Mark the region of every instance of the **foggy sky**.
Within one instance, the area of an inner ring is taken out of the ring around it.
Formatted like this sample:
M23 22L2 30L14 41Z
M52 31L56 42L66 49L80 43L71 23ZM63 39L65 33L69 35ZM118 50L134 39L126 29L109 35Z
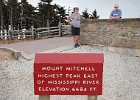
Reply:
M52 5L53 4L55 3L60 5L61 6L65 6L65 9L68 9L68 7L72 7L71 8L75 7L79 7L80 11L79 11L82 15L82 11L83 11L87 8L89 13L91 14L96 8L97 12L97 13L100 17L100 19L105 19L109 18L109 16L111 12L114 8L115 7L113 7L115 3L119 4L119 9L123 10L122 11L122 17L125 18L140 18L140 0L53 0L53 1ZM29 3L36 7L40 1L41 0L27 0Z

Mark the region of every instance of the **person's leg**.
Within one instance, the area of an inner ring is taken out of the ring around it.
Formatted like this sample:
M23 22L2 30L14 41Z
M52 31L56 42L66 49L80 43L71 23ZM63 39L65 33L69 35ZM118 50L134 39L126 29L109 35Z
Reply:
M78 42L80 38L80 28L76 28L76 31L75 42L77 45L78 46L79 46Z
M75 44L78 44L79 38L80 40L80 35L76 35L75 38Z
M78 42L80 38L80 28L76 28L72 26L72 32L74 44L75 44L74 47L78 47L79 46Z
M76 44L76 28L72 26L71 29L72 29L72 33L74 45L75 49L77 47Z
M78 44L79 36L75 35L77 36L74 36L74 41L75 45L74 46L75 48L79 46Z
M76 43L76 36L74 34L73 39L75 45Z

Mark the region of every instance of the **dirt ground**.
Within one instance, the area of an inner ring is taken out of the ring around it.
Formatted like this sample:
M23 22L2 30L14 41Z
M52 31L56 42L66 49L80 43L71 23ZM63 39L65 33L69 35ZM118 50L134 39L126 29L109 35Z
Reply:
M14 60L15 59L12 52L5 49L0 49L0 61L7 60Z
M14 60L15 59L13 55L12 51L11 51L4 49L0 49L0 61L7 60ZM14 39L16 40L5 40L7 41L3 40L0 40L0 44L7 44L16 43L28 41L34 41L32 39L22 40Z

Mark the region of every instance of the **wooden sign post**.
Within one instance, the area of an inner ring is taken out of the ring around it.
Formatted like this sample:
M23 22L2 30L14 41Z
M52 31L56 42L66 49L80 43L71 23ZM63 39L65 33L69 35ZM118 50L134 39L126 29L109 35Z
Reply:
M39 100L50 100L50 95L39 95Z
M97 95L102 95L102 84L103 68L104 56L103 54L87 53L62 53L58 54L50 53L39 53L35 55L34 68L34 93L35 95L39 95L39 100L50 100L50 95L88 95L88 100L97 100Z
M88 96L88 100L97 100L97 96Z

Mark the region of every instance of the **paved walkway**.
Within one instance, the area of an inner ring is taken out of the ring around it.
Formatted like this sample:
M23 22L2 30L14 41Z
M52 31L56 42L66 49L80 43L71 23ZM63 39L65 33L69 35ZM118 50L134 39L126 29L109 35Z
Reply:
M14 49L20 51L24 52L28 54L37 53L35 52L40 52L52 49L61 47L69 45L73 45L72 37L56 37L54 38L44 39L32 41L15 43L7 44L0 44L0 47L5 47Z
M73 42L72 37L53 37L55 38L44 39L32 41L15 43L7 44L0 44L0 48L8 48L14 50L16 50L20 52L25 53L24 56L25 54L28 55L35 54L35 53L48 51L49 53L50 51L49 52L50 49L52 53L52 50L55 50L55 52L57 47L57 51L59 48L59 50L63 48L63 49L67 49L63 47L66 47L73 48ZM34 56L30 57L28 58L34 58L32 57Z

